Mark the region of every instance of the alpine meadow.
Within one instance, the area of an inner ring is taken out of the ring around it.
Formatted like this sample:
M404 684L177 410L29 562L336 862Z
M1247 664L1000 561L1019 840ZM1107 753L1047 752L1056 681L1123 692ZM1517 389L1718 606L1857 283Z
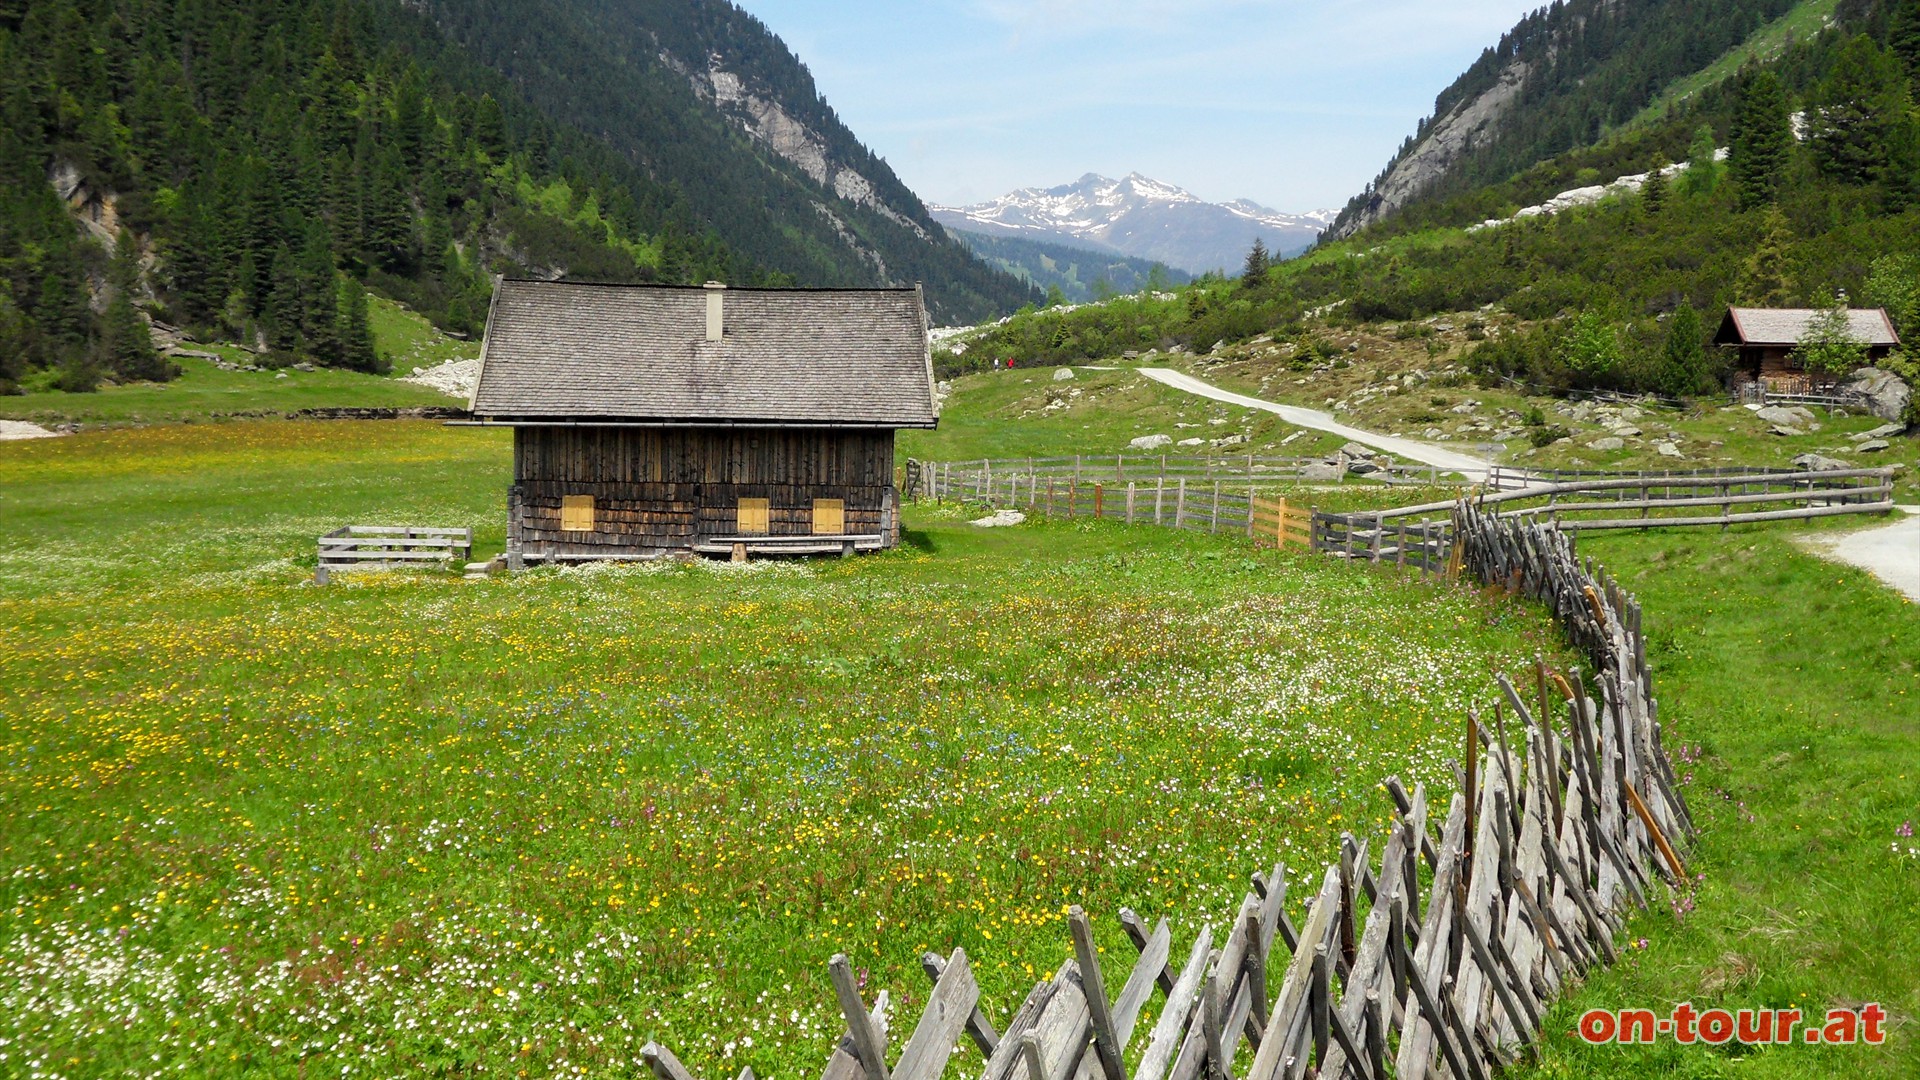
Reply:
M1920 1077L1920 841L1920 81L1920 0L1579 0L1435 10L1397 0L1336 26L1314 5L797 5L781 0L0 0L0 1077L551 1077L687 1080L1407 1080Z

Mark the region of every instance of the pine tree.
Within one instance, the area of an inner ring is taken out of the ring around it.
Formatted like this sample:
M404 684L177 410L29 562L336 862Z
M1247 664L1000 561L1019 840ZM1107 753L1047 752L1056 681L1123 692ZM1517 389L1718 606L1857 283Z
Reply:
M275 350L292 350L299 344L303 319L302 289L296 260L290 249L283 242L275 249L268 278L269 289L264 312L269 341Z
M1641 190L1643 209L1649 217L1658 217L1667 206L1669 191L1669 182L1665 171L1668 164L1662 159L1653 165Z
M1844 294L1830 294L1819 301L1820 313L1809 322L1807 331L1795 353L1808 371L1831 376L1844 375L1866 364L1869 353L1867 344L1855 335L1852 328L1848 304Z
M339 316L340 366L363 372L382 373L389 368L377 354L372 334L366 292L356 283L350 280L342 280L340 287Z
M1696 132L1689 151L1688 169L1681 175L1681 185L1684 191L1691 195L1709 195L1718 188L1721 170L1714 131L1710 126L1703 125Z
M316 221L308 226L297 269L301 303L300 332L303 346L316 362L328 366L340 365L338 276L327 228Z
M1737 187L1740 209L1750 210L1775 201L1794 142L1787 99L1779 81L1770 70L1761 70L1744 79L1732 130L1729 169Z
M1703 329L1699 314L1690 303L1683 303L1669 319L1666 338L1660 359L1656 380L1662 392L1676 396L1683 396L1710 389Z
M1270 255L1262 238L1256 237L1246 260L1242 283L1249 287L1258 287L1266 282L1271 265Z
M1905 67L1916 98L1920 98L1920 0L1893 0L1888 41L1889 48Z
M118 236L108 278L110 298L102 319L98 342L99 366L121 381L166 381L178 373L173 365L159 356L153 347L149 326L135 306L134 299L140 284L140 262L138 244L131 232L124 230Z
M0 397L20 393L19 380L25 377L32 347L29 321L4 290L0 290Z
M1866 35L1859 35L1843 46L1827 79L1816 88L1809 114L1809 141L1824 173L1845 183L1866 184L1882 179L1890 169L1896 124L1905 116L1910 102L1907 79L1898 61Z
M1783 213L1776 206L1767 210L1763 225L1763 232L1742 270L1736 286L1737 299L1744 305L1767 307L1785 306L1791 301L1788 280L1787 253L1794 240L1791 227Z

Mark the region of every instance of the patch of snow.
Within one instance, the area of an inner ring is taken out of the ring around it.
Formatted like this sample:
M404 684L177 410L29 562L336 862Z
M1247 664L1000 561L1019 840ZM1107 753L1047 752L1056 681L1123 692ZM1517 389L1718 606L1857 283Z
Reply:
M431 368L415 368L411 374L402 377L401 381L427 387L452 397L467 399L471 396L480 374L480 361L476 359L449 361Z
M1025 523L1027 519L1024 513L1012 510L999 510L992 516L972 521L972 525L984 528L1007 527L1019 526Z
M0 441L11 441L59 437L61 433L48 430L35 424L22 421L0 419Z

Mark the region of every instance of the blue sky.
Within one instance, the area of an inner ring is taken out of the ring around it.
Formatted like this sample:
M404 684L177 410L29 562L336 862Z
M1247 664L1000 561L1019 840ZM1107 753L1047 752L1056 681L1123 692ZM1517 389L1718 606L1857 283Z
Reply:
M1019 187L1063 184L1091 171L1116 176L1135 170L1216 201L1247 198L1288 212L1340 206L1377 173L1445 86L1539 0L1334 0L1312 3L1269 0L735 0L777 32L812 70L823 93L851 128L923 198L944 203L978 202Z

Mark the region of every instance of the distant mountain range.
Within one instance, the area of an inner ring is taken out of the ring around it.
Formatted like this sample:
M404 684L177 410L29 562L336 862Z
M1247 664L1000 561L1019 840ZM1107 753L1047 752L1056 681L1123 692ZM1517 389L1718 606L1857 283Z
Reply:
M1131 257L1078 244L1054 243L1012 235L995 235L952 228L951 232L987 263L1043 290L1059 289L1059 297L1075 305L1148 290L1164 290L1193 281L1191 274L1156 261Z
M1073 183L1057 187L1021 189L993 201L965 207L928 206L934 220L954 230L999 237L1016 237L1150 260L1196 274L1217 270L1235 271L1241 264L1257 236L1278 256L1294 256L1306 250L1338 214L1333 210L1288 215L1245 200L1222 204L1208 202L1180 188L1134 173L1117 180L1090 173Z

